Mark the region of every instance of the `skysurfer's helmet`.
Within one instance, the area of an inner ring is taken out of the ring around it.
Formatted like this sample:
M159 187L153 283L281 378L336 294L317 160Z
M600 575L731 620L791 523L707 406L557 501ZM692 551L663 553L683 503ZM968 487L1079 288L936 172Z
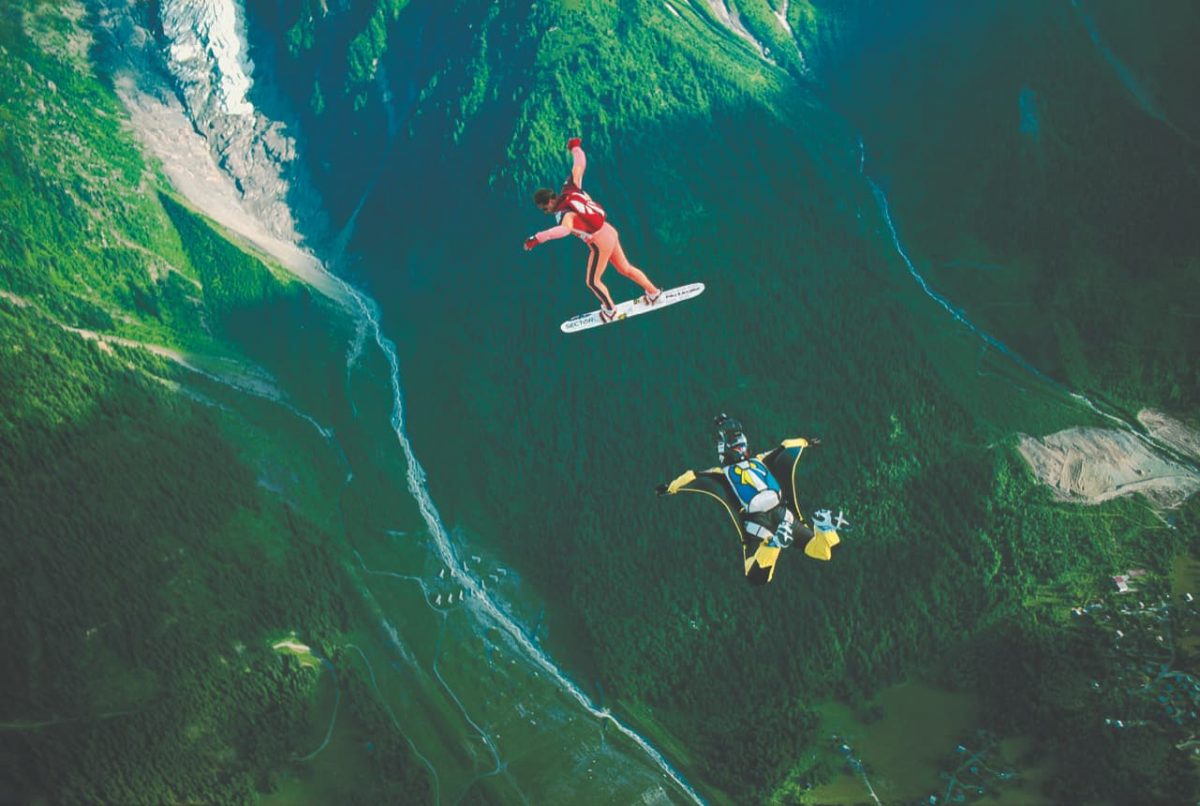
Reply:
M713 419L718 431L717 448L719 460L722 465L730 465L745 460L749 457L748 444L740 422L723 413Z

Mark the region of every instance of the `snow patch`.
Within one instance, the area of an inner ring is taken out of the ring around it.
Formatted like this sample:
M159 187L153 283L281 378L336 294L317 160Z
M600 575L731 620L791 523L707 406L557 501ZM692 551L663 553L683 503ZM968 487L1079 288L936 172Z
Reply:
M253 66L245 55L243 25L240 8L231 0L163 0L160 7L160 20L166 43L168 69L179 83L190 104L197 98L214 100L225 114L250 116L256 111L246 96L252 84L250 77Z
M334 300L347 303L345 291L326 274L320 262L302 246L296 220L304 222L306 230L320 234L324 221L319 198L311 192L293 141L283 123L265 118L248 100L250 62L244 58L240 5L233 0L165 0L158 13L162 27L173 32L157 40L150 8L139 0L110 0L99 12L99 29L112 40L113 63L107 65L117 93L127 109L136 135L149 152L161 161L164 174L194 207L278 260L288 270ZM233 70L228 77L213 74L213 70ZM194 26L190 34L183 31L186 24Z

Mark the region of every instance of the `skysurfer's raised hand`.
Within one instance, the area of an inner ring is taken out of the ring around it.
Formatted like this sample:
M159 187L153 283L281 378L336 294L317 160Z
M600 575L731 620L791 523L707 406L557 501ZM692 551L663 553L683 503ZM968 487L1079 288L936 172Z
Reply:
M581 146L581 138L577 137L572 137L567 142L567 147L573 158L573 163L571 173L571 179L577 188L582 189L583 174L586 168L586 156Z

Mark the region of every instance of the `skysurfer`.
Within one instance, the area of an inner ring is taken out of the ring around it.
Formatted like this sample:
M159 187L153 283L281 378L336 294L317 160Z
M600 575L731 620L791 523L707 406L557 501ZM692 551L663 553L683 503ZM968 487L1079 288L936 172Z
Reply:
M573 157L573 168L558 194L548 188L540 188L534 194L533 199L536 206L544 212L556 217L557 225L527 238L523 247L529 251L541 243L574 234L585 242L589 249L586 278L587 285L601 302L600 318L606 323L617 316L616 305L601 278L610 260L618 272L639 285L645 291L641 301L648 305L655 305L661 294L660 289L652 283L643 271L629 262L620 243L618 231L607 221L604 209L582 190L582 180L587 161L579 137L573 137L566 144Z

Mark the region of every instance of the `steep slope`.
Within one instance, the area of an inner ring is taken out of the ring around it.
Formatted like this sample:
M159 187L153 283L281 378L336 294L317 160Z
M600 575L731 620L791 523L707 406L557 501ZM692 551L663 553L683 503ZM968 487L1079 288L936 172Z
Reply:
M31 536L7 562L6 636L12 636L3 735L16 799L233 800L275 789L278 799L551 801L683 797L662 772L672 764L707 798L728 802L864 800L867 792L820 789L845 761L825 739L834 697L869 715L881 686L922 675L971 693L982 725L1032 742L1052 798L1180 801L1196 791L1182 732L1133 689L1089 685L1123 675L1104 633L1079 627L1068 608L1098 595L1103 578L1136 563L1161 581L1198 530L1194 501L1165 524L1135 499L1087 511L1058 503L1030 477L1016 450L1018 436L1105 422L1069 395L1079 381L988 317L975 324L922 280L905 241L945 208L918 215L875 166L892 124L859 130L826 106L812 81L859 43L871 16L842 2L513 2L408 0L288 4L259 0L246 8L257 79L245 102L297 124L286 133L327 200L334 234L310 233L380 300L381 331L347 319L306 287L223 240L142 164L109 89L91 76L84 16L36 4L5 14L4 43L4 377L30 379L4 389L4 532ZM844 507L853 524L832 565L790 556L769 590L746 590L727 525L697 502L655 501L652 488L686 467L710 464L709 418L720 409L740 415L756 449L797 433L825 438L801 465L802 508ZM519 241L544 221L526 198L535 185L560 182L567 135L583 134L589 155L588 188L607 205L633 259L665 285L702 279L710 289L699 301L583 339L562 339L554 325L592 301L582 287L582 253L561 243L524 256ZM562 662L584 689L664 751L668 765L635 769L618 757L626 737L577 707L535 667L504 670L528 655L474 617L484 584L526 643ZM332 691L288 630L327 653L349 703L301 713ZM939 779L927 760L910 785L870 768L887 799L924 798ZM276 788L287 759L324 749L340 719L333 753ZM1151 731L1113 731L1109 713L1159 725ZM898 47L925 40L902 25L887 31ZM970 8L946 32L974 31ZM288 212L313 203L290 187ZM92 625L88 614L120 613L115 624ZM1195 663L1184 650L1169 659L1187 672ZM450 544L462 562L437 561ZM1058 185L1044 199L1075 198ZM73 710L51 710L65 691Z
M1031 732L1055 761L1059 791L1142 793L1147 781L1187 788L1185 759L1162 742L1152 772L1130 763L1129 747L1158 740L1123 734L1113 740L1068 664L1064 603L1092 595L1105 575L1136 561L1164 574L1195 528L1169 529L1136 501L1109 502L1098 514L1056 504L1031 478L1015 449L1017 431L1036 434L1106 421L1078 403L1026 340L965 325L917 282L905 261L906 217L897 226L879 203L885 187L868 182L859 131L823 103L815 86L765 58L705 3L437 3L416 1L283 10L276 4L250 4L256 48L294 95L325 187L342 187L338 221L353 223L352 269L381 301L389 331L397 334L410 431L443 516L473 540L514 558L528 584L506 588L532 626L544 599L550 635L542 641L582 679L595 679L715 797L760 798L785 778L789 798L829 776L812 705L834 697L865 701L882 685L923 671L977 691L991 723L1011 733ZM820 567L793 557L770 591L745 591L720 514L652 500L652 487L682 469L710 462L705 425L719 409L739 413L760 446L799 433L825 437L802 469L810 506L844 506L855 525L837 562ZM556 322L592 303L582 286L582 253L560 244L522 256L519 240L543 221L526 200L536 184L555 185L566 171L565 138L578 132L589 152L588 187L607 206L633 260L664 285L702 279L710 287L701 302L589 339L560 339ZM870 15L813 2L812 28L792 32L835 65L834 43L855 44ZM987 685L999 646L1026 689ZM1086 761L1069 748L1082 732L1096 752ZM1056 671L1039 680L1016 671L1040 665ZM749 32L755 5L735 8Z
M309 289L234 243L181 202L141 155L113 92L94 71L91 21L81 4L17 3L0 12L0 345L0 530L6 537L1 635L8 650L0 670L0 799L9 802L225 802L253 800L296 757L311 750L327 716L320 705L330 685L321 670L273 647L288 632L322 648L362 621L335 503L346 472L327 425L339 415L290 381L270 338L309 352L303 369L312 379L341 366L339 348L320 345L348 335L349 321ZM331 652L361 724L379 723L374 733L393 761L390 770L363 774L360 789L427 793L430 783L365 684L366 672ZM247 349L243 338L266 320L274 331ZM305 335L304 323L324 331L317 341Z
M47 247L49 264L86 283L113 238L144 246L125 274L102 272L106 282L133 283L151 266L134 312L116 292L91 296L121 324L80 327L71 318L46 315L48 325L166 383L137 412L172 403L171 391L212 410L219 432L187 430L184 440L153 447L184 463L194 438L215 452L213 462L199 449L195 474L184 479L157 452L128 449L159 434L154 424L80 422L101 485L94 491L127 516L101 520L94 531L123 566L85 578L74 565L42 573L41 553L61 551L86 530L51 535L29 525L43 506L60 507L66 523L94 512L59 500L74 454L42 474L20 462L4 477L15 508L4 516L29 534L32 545L12 558L13 575L76 583L97 618L115 616L117 638L160 617L181 630L144 668L178 695L139 709L37 714L34 706L82 696L79 664L90 660L71 642L61 641L63 673L29 685L21 659L42 652L14 639L12 720L4 724L15 799L164 800L386 801L595 797L612 801L687 796L690 790L651 745L585 697L466 574L467 555L458 556L446 533L434 547L421 527L444 530L421 486L422 471L405 440L394 351L371 300L323 271L319 262L282 239L310 199L299 174L268 159L292 132L261 112L259 95L224 104L221 54L233 49L220 5L114 3L90 18L79 8L36 7L13 14L10 35L22 58L53 77L49 91L73 82L47 118L21 114L40 99L18 80L6 103L22 150L13 150L13 206L30 216L13 224L36 236L57 220L41 187L77 183L79 173L104 172L110 150L128 155L130 174L85 197L94 228L66 227ZM16 591L7 633L53 634L80 614L37 588ZM39 294L68 311L82 286L54 287L18 253L6 301L15 311L44 316ZM161 612L142 612L182 586L136 561L160 548L192 558L186 569L202 581ZM156 524L211 494L234 509L233 522L184 516L149 549L139 517ZM42 352L27 351L35 331L19 331L14 354L28 355L32 365L12 364L13 376L30 377L29 390L55 381ZM184 322L158 280L166 265L192 280L197 312ZM30 454L45 446L35 426L44 401L23 407L20 392L10 401L13 433L30 437ZM159 499L108 491L141 458ZM93 688L132 691L127 668L114 661ZM102 587L110 579L137 586L146 596L115 602ZM228 232L197 215L170 188L171 183L229 227ZM174 43L214 61L173 67ZM139 141L163 161L149 169L125 129L131 122ZM279 665L294 672L277 697L267 677ZM160 728L180 738L147 747L136 739ZM79 158L41 165L38 156L65 152L64 141ZM86 405L97 387L84 382L67 396ZM142 230L107 213L133 206ZM197 662L212 640L233 651ZM191 16L171 18L171 39L155 26L179 8ZM272 260L264 266L258 249L277 256L301 284ZM114 720L97 745L94 726ZM251 646L266 666L245 664ZM113 90L130 109L128 122L113 98ZM177 770L184 758L201 760L193 769ZM576 765L578 776L552 773ZM208 478L219 467L229 479Z
M1192 295L1199 244L1191 213L1200 205L1200 125L1187 98L1196 95L1197 56L1189 44L1200 31L1194 4L1168 1L1142 19L1121 2L1001 3L978 0L947 10L923 2L880 4L878 23L856 40L824 75L835 102L863 132L869 172L888 189L897 222L931 286L963 305L969 315L1049 373L1080 390L1091 390L1131 414L1143 406L1163 407L1194 421L1200 396L1194 369L1200 324L1180 303Z

